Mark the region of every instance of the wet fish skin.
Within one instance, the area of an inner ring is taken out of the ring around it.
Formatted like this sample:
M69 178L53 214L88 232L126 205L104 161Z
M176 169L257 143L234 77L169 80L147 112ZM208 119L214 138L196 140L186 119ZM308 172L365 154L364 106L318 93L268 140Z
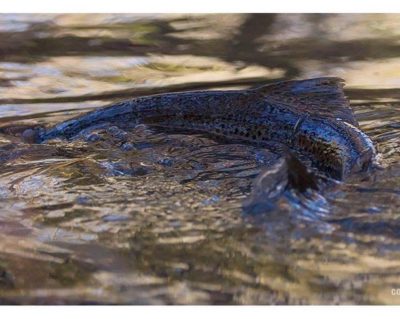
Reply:
M367 135L358 128L342 120L333 121L316 117L309 117L303 121L295 136L294 144L296 149L304 153L308 154L316 166L338 180L342 180L348 176L358 172L366 171L373 163L376 155L374 147L372 142Z
M140 123L163 128L201 132L283 151L288 148L292 149L308 159L317 167L336 179L343 179L352 174L367 169L371 164L375 156L375 151L372 143L368 136L360 130L344 98L341 84L343 80L335 78L318 78L309 80L281 82L276 85L268 86L257 89L230 91L206 91L162 94L138 98L122 102L93 111L73 119L61 123L43 133L40 139L45 140L57 137L71 138L87 127L104 122L108 122L119 125L132 125Z

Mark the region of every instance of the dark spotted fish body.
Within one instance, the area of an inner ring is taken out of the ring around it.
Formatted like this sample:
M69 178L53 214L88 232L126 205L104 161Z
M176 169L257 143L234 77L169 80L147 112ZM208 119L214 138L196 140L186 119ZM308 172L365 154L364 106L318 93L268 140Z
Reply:
M59 124L41 134L41 139L45 140L58 137L71 138L84 129L105 122L123 125L140 123L163 128L205 133L247 143L253 143L279 150L292 150L309 160L317 167L336 179L342 179L353 173L367 169L374 160L375 152L372 142L359 128L342 90L343 80L336 78L317 78L308 80L281 82L256 89L233 91L208 91L162 94L133 99L96 110Z

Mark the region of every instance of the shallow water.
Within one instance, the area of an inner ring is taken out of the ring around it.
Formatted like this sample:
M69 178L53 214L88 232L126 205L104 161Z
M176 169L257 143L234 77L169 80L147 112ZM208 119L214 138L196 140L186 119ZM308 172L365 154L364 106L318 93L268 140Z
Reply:
M0 15L0 160L0 302L23 304L359 304L399 304L400 298L391 291L400 288L400 225L398 211L400 203L400 167L398 163L400 146L400 15L238 15ZM39 145L24 144L18 136L24 128L34 125L49 125L102 105L135 96L184 90L245 88L284 79L336 75L347 80L346 92L362 128L375 143L384 169L358 180L339 185L325 193L307 198L282 198L275 209L253 212L242 209L257 174L277 160L268 151L245 145L227 144L198 135L154 131L142 125L123 133L116 127L99 127L84 138L68 141L55 140Z

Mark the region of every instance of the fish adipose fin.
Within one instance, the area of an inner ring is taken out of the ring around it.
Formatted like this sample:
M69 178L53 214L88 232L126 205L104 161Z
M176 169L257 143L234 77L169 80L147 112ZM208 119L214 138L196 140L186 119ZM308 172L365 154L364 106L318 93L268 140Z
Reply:
M358 123L343 92L344 80L340 78L332 77L322 77L313 79L286 81L280 82L260 87L254 90L277 102L282 103L291 108L306 115L315 115L328 118L340 119L358 127Z

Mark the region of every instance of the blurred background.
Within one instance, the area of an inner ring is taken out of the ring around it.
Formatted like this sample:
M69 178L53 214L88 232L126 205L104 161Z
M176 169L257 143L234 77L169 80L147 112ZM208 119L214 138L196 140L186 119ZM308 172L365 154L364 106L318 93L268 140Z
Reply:
M1 14L0 22L0 302L22 304L366 304L399 303L399 297L391 291L400 287L400 220L398 214L400 203L400 90L400 14L93 14ZM34 125L48 126L104 104L137 96L186 90L247 88L280 80L338 75L346 80L346 93L362 129L371 137L379 152L384 169L370 180L350 182L333 192L307 201L281 201L279 210L254 216L243 212L242 202L249 194L253 180L261 168L271 164L271 153L245 145L222 145L205 137L155 132L141 128L128 133L134 144L129 151L120 148L118 142L109 137L99 141L51 141L45 144L29 145L21 142L19 135L24 128Z
M0 16L0 93L2 116L68 108L68 102L77 102L81 106L96 106L96 100L131 96L130 89L164 87L182 84L189 89L199 83L208 86L256 83L264 83L273 80L334 75L345 78L348 88L382 89L378 95L383 98L394 97L388 89L399 87L399 43L400 29L399 14L295 14L171 15L167 14L157 15L47 14L41 15L5 14Z

